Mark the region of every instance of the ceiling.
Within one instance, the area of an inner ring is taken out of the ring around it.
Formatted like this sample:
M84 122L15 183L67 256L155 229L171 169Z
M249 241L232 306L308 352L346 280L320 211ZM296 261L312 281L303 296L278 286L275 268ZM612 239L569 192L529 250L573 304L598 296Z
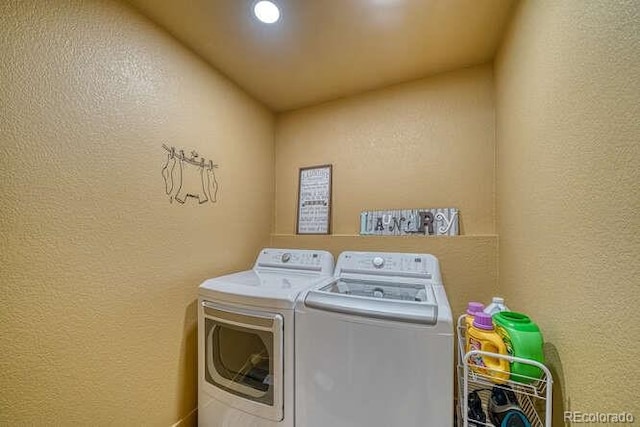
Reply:
M281 19L274 25L263 24L254 17L252 10L255 0L127 0L139 10L168 31L253 96L275 111L284 111L446 71L487 62L494 57L515 0L273 0L281 9Z

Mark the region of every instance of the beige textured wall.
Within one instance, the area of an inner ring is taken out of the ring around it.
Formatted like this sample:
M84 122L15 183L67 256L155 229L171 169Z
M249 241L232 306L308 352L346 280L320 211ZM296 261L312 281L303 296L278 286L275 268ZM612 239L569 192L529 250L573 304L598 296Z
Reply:
M14 1L0 4L0 109L0 165L2 172L0 216L2 283L0 290L0 425L171 425L196 407L195 301L198 283L212 275L249 267L260 247L268 243L273 207L273 116L159 29L127 7L111 1ZM165 158L162 143L196 150L219 163L220 199L217 205L169 204L160 171Z
M562 409L587 412L631 411L640 419L638 355L640 351L640 323L638 316L640 291L640 101L640 1L619 2L567 0L563 1L525 1L520 5L496 63L497 99L497 177L500 287L507 298L507 303L529 313L540 323L550 350L558 384L557 416Z
M494 234L494 181L495 125L492 72L490 66L481 66L449 73L279 115L276 127L276 234L295 234L298 167L329 163L333 163L333 233L352 235L359 232L359 214L363 209L418 207L459 207L461 212L463 234Z
M488 299L496 290L496 261L497 241L494 228L494 177L495 139L494 90L491 66L480 66L440 75L401 85L279 115L276 122L276 215L272 245L282 247L315 247L330 250L336 256L343 250L407 251L432 253L440 258L445 281L454 311L458 313L471 297ZM378 208L441 207L452 206L461 208L463 237L413 237L358 237L360 210ZM333 163L333 236L323 237L295 236L298 167Z

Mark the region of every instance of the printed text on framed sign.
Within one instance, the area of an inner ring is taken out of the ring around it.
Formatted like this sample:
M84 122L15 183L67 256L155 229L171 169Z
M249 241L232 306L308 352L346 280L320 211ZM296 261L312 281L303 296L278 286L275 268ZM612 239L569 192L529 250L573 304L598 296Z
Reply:
M300 168L299 173L297 224L296 230L297 234L330 234L331 230L331 201L332 179L332 165L323 165L310 167Z

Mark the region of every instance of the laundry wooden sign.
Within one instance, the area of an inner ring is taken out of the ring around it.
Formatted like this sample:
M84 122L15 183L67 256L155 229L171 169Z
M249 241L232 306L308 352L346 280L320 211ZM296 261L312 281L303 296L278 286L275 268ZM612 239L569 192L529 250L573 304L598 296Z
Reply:
M437 208L433 209L409 209L364 211L361 213L360 224L360 235L378 235L387 236L410 235L446 235L451 236L459 234L459 227L458 216L459 212L457 208Z

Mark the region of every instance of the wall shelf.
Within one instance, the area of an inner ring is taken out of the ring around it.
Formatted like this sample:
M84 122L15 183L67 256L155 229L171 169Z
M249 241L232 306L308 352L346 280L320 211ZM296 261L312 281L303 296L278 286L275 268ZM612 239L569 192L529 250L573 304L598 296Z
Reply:
M404 236L383 236L371 235L349 234L312 235L302 235L287 233L271 233L272 238L279 238L283 237L290 238L292 237L297 238L317 238L321 239L330 238L347 238L370 239L395 240L403 240L407 239L423 241L438 240L453 240L464 239L487 238L497 238L498 234L471 234L451 236L415 236L408 235Z

